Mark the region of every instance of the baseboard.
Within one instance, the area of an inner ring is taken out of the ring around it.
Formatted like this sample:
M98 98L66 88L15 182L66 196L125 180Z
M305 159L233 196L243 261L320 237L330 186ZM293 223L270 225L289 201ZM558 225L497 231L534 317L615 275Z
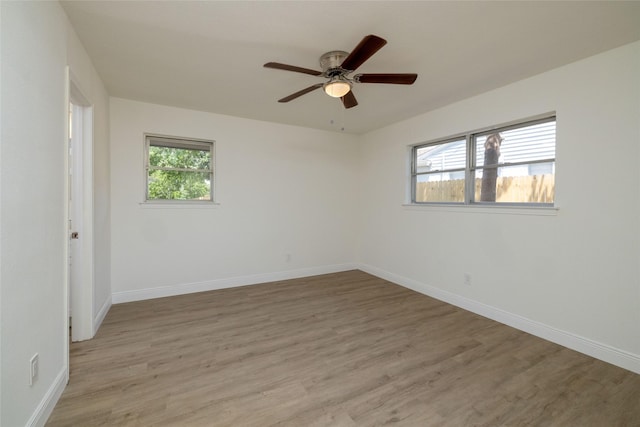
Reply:
M293 279L312 276L339 272L357 269L358 265L351 263L346 263L293 270L235 277L219 279L207 281L174 285L130 291L116 292L112 294L112 300L114 304L158 298L235 287L284 280Z
M365 264L359 264L359 269L370 274L445 302L499 322L547 340L625 369L640 374L640 355L633 354L616 348L566 331L560 330L550 326L479 302L390 272Z
M108 297L96 315L93 322L93 332L92 336L94 336L97 332L108 312L112 304L112 296L108 296Z
M65 389L67 376L67 369L66 367L60 371L49 389L26 424L29 427L40 427L44 426Z

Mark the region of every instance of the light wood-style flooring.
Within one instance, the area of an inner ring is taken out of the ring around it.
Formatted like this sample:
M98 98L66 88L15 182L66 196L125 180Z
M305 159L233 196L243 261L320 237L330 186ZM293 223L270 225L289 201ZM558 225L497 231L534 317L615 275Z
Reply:
M71 344L70 381L47 426L382 426L572 426L587 427L640 426L640 376L356 270L342 273L116 305L112 307L94 340Z

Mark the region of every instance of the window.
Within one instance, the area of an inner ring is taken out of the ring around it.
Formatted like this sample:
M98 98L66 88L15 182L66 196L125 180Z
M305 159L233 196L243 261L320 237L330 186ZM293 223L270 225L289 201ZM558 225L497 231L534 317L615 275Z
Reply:
M150 135L145 135L145 149L146 201L159 202L166 201L213 202L213 179L214 141L209 141Z
M522 204L552 206L554 202L555 188L555 168L556 120L554 116L545 118L463 135L453 138L415 146L412 150L412 203L493 204Z

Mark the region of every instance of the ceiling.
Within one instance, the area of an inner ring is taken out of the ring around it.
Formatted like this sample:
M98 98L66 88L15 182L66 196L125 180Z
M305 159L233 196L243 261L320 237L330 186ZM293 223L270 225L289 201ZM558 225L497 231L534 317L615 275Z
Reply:
M340 2L318 1L199 1L141 1L61 1L63 6L111 96L254 119L357 134L364 133L636 40L640 40L640 2L593 1L546 2L366 1ZM262 68L264 63L271 61L320 70L318 58L329 50L351 51L367 34L376 34L389 42L358 69L358 73L419 73L415 85L356 84L353 89L360 105L348 110L343 109L341 102L317 90L287 103L277 103L278 99L324 80L320 77L286 71Z

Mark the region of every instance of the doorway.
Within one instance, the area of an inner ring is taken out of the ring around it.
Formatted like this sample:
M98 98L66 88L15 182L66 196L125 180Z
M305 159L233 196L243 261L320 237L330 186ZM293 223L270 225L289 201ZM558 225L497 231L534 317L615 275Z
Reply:
M71 73L69 83L69 137L67 150L68 160L68 204L67 277L68 313L71 341L80 341L92 338L94 334L94 313L93 232L93 177L92 162L93 140L93 108L76 83Z

